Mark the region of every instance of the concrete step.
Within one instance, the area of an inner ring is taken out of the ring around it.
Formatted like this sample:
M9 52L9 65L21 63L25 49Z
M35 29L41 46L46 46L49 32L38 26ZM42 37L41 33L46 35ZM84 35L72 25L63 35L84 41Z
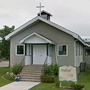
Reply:
M39 65L35 66L26 66L23 68L42 68L42 66L37 66Z
M38 75L32 74L21 74L21 76L33 77L38 77L42 75L40 74L36 74Z
M24 71L29 72L27 71L32 72L41 72L43 70L41 69L37 70L39 69L31 69L23 70L25 69L21 70Z
M24 69L21 71L41 71L43 69L36 69L38 68L34 69L33 68L31 69Z
M24 68L22 69L27 71L30 70L30 71L33 70L42 70L42 68L30 68L26 69Z
M43 69L36 69L38 68L34 69L33 68L27 69L25 69L23 68L24 71L38 71Z
M44 66L25 66L25 68L33 68L31 67L36 68L42 68Z
M25 81L40 81L41 72L42 68L42 65L29 65L31 66L27 65L29 66L25 66L22 71L21 74L22 79L20 80Z
M40 76L36 77L38 76L23 76L20 78L25 79L40 79Z
M40 79L23 79L25 78L21 79L21 81L25 81L36 82L40 82Z
M40 79L40 77L24 77L26 76L22 77L22 79Z
M21 74L22 78L23 76L32 77L40 77L42 75L40 74L36 74L38 75L32 74Z
M40 70L22 70L23 73L23 71L26 72L41 72L41 68Z
M22 74L41 74L41 72L22 72Z
M23 74L34 75L41 75L41 72L29 72L31 73L27 72L22 72L21 75Z

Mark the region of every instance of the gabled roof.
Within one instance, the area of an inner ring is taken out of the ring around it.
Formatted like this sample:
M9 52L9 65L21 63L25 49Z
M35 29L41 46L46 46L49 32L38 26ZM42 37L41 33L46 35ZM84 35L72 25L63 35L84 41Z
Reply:
M66 33L79 40L79 41L85 45L87 44L81 39L81 37L79 35L61 26L52 22L49 20L47 20L39 16L38 16L34 18L21 26L8 35L4 38L7 40L8 40L19 32L21 31L28 26L33 24L34 23L38 21L41 21L50 25Z
M21 40L20 39L20 43L24 43L25 41L26 40L31 37L35 35L43 40L48 43L54 44L54 42L46 38L39 34L34 32L34 33L31 34Z

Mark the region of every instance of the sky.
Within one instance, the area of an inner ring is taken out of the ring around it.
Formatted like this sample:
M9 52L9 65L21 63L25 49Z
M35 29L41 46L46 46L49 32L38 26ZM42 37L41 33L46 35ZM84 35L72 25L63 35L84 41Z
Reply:
M37 14L39 11L40 10L35 7L38 6L40 2L41 2L43 6L46 6L41 10L44 10L52 14L53 16L51 17L51 21L53 21L53 22L62 26L78 34L81 36L88 37L90 36L90 0L0 0L0 28L3 28L4 25L6 25L10 26L15 25L16 28L20 26L33 18L37 16Z

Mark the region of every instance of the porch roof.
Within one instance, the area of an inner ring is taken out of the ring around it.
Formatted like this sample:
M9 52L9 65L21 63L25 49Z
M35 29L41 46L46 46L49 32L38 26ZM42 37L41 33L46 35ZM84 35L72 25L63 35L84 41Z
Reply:
M39 34L34 32L34 33L31 34L27 36L21 40L20 39L20 43L47 43L54 44L54 42Z

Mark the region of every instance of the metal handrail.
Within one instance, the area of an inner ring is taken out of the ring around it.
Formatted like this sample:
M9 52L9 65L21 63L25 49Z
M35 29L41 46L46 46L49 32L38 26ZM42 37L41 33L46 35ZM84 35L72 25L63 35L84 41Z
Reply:
M43 65L42 68L41 72L43 73L44 69L47 64L48 56L47 56Z
M48 58L47 60L48 56L47 56L43 65L47 65L47 62Z

